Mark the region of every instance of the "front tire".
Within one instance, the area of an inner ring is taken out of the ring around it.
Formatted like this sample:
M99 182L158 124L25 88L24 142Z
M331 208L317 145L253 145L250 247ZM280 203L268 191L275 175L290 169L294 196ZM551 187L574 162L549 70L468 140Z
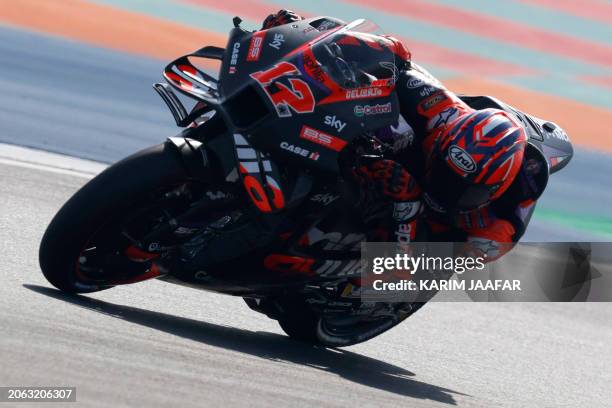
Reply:
M179 153L170 143L164 143L149 148L132 155L109 167L86 184L67 201L51 221L42 239L39 251L39 263L44 276L54 286L63 291L74 293L85 293L98 291L110 287L85 281L77 276L78 258L89 240L103 225L117 218L147 198L148 194L162 187L180 183L188 178Z

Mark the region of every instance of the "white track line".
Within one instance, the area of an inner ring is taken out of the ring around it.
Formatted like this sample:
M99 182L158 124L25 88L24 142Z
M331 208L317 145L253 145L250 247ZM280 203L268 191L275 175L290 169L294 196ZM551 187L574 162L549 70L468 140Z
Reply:
M105 169L109 165L102 163L78 158L14 145L0 143L0 163L15 166L40 170L86 178L91 178Z

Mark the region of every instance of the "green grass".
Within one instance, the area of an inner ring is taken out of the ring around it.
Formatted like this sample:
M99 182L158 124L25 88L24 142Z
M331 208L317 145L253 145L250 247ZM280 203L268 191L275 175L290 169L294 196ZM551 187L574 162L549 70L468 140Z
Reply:
M544 208L537 208L535 212L534 217L537 219L562 225L576 229L594 233L612 238L612 217L587 214L576 214Z

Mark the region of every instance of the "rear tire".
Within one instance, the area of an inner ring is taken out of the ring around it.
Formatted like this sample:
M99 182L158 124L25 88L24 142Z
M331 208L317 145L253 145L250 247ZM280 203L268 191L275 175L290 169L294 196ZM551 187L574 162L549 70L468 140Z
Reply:
M294 339L316 345L327 347L346 347L367 341L389 330L399 324L422 307L426 303L414 303L410 313L369 323L357 321L348 325L338 325L326 318L322 318L312 311L303 303L301 308L296 304L287 310L285 316L277 320L284 332Z
M317 328L320 318L308 310L303 313L298 314L294 314L289 318L284 318L278 321L281 328L287 335L293 339L315 345L324 345L318 340L317 333Z
M67 201L51 221L42 239L39 251L39 263L45 277L55 287L66 292L79 293L93 292L109 288L78 279L76 272L78 258L91 237L106 223L120 216L138 203L146 199L148 194L162 187L177 184L187 179L187 175L178 151L171 144L160 144L136 153L109 167L86 184Z

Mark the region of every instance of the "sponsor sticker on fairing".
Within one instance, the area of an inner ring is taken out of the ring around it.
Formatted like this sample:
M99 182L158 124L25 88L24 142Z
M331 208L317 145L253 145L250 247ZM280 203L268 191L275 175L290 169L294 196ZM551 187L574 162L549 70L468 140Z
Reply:
M240 44L241 43L237 42L233 44L231 57L230 58L230 62L229 73L233 75L236 71L236 67L235 66L237 63L239 54Z
M255 32L252 36L247 54L247 61L258 61L260 57L263 41L265 36L265 32Z
M378 79L373 81L370 85L358 88L350 89L342 89L338 92L334 92L330 95L320 101L319 105L338 102L343 102L347 100L351 100L375 98L379 98L389 96L393 90L395 85L389 78L385 79Z
M284 35L279 33L275 34L274 33L273 41L268 44L271 47L277 49L275 50L280 50L280 48L283 44L285 41Z
M339 119L337 119L336 115L328 115L324 117L324 124L330 126L338 131L338 132L342 132L342 131L346 125L346 122L343 122Z
M324 206L326 206L337 200L340 197L337 195L333 195L329 193L324 193L326 194L318 194L314 195L311 199L311 201L319 203L323 205Z
M358 99L374 97L378 97L382 95L382 89L379 87L366 87L360 88L355 89L347 90L345 95L346 99Z
M282 149L290 152L294 154L314 161L318 160L319 156L320 156L318 152L309 150L299 146L291 144L287 142L281 142L279 146Z
M340 151L346 146L347 142L337 137L330 135L305 125L302 128L300 135L301 138L323 146L332 150L336 151Z
M356 105L354 108L354 112L355 116L361 117L365 115L367 116L372 115L377 115L382 114L391 113L392 109L391 102L385 104L367 105Z
M308 75L309 75L319 82L324 82L325 80L324 73L320 64L309 55L305 53L303 57L304 65L307 70Z
M297 114L310 113L314 111L315 103L315 99L311 89L307 82L301 79L297 78L301 73L295 65L285 61L281 61L268 69L249 74L261 87L270 101L274 106L279 117L288 117L292 116L291 110ZM276 82L283 77L289 77L287 81L289 86Z

